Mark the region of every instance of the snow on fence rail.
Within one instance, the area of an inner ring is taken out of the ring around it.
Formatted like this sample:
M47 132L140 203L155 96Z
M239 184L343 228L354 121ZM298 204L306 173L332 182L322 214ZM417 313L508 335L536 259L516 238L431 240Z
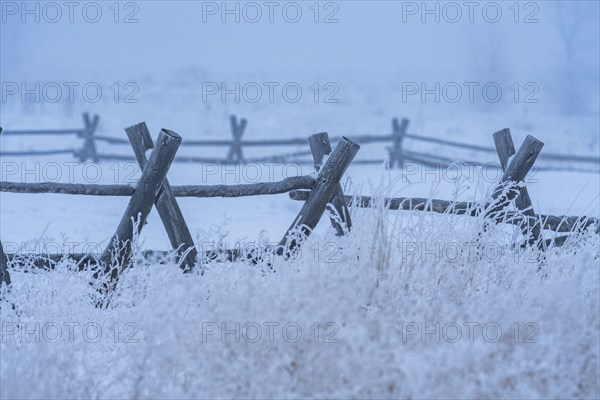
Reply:
M191 270L200 260L187 225L175 197L233 197L275 194L289 192L291 199L304 201L302 208L278 244L263 251L289 258L314 229L330 204L330 220L338 235L345 235L352 227L348 206L374 207L377 202L366 196L345 196L339 183L361 146L352 140L342 137L333 151L328 134L321 133L310 136L308 141L317 177L304 176L290 177L278 182L240 185L171 186L166 177L169 169L182 142L182 138L176 133L165 129L161 130L155 145L144 122L125 129L142 173L136 186L44 183L0 182L0 192L25 193L57 193L77 195L112 196L129 196L130 200L112 239L98 258L88 254L53 255L49 256L5 254L0 241L0 282L11 283L7 264L35 259L34 265L52 268L57 261L66 257L94 266L96 279L106 278L101 290L107 300L116 286L120 273L130 265L134 235L140 233L151 210L155 206L166 230L177 259L184 271ZM493 134L497 154L504 172L490 198L480 203L456 202L435 199L403 198L383 199L384 205L393 210L411 210L485 217L484 229L492 223L507 223L519 225L526 239L525 245L538 247L543 250L551 246L564 245L568 235L543 240L542 229L558 232L576 232L595 226L595 232L600 234L600 223L598 218L539 215L535 213L523 181L540 154L544 143L529 135L516 152L509 129L504 129ZM265 253L258 252L247 254L233 250L223 250L228 261L247 259L257 262ZM92 127L97 125L97 118L87 119ZM215 258L216 252L210 252L202 256ZM152 149L150 157L146 160L145 151ZM513 203L519 212L509 211ZM396 150L403 144L397 141L394 145ZM239 155L239 150L232 148L231 153ZM403 130L408 122L397 125ZM161 254L155 250L145 254ZM323 164L325 155L329 156Z
M467 150L479 153L492 154L497 152L496 148L408 133L409 119L392 118L392 133L379 135L353 135L351 140L362 145L373 143L387 143L387 159L377 159L355 160L354 163L367 164L381 164L386 161L390 168L401 168L406 161L434 167L446 168L457 163L490 167L490 163L470 160L455 160L435 154L406 150L406 139ZM173 161L180 162L239 163L274 162L314 163L313 161L302 157L309 156L312 152L305 150L293 151L289 153L252 158L244 156L244 148L296 146L306 145L306 138L267 139L257 140L241 140L249 122L244 118L239 119L234 114L230 118L231 140L188 140L182 143L182 147L204 147L215 146L227 148L227 154L222 158L214 158L180 155ZM102 153L97 150L97 142L113 145L130 145L129 141L124 138L101 135L96 134L100 116L90 117L89 113L83 113L84 126L80 129L26 130L6 130L4 136L27 135L74 135L83 139L83 146L78 149L67 149L28 151L0 151L0 156L41 156L65 154L72 154L81 161L119 160L136 160L137 157L125 155ZM594 156L572 155L553 153L540 154L540 160L569 163L571 165L536 167L540 170L561 170L600 173L600 158ZM342 138L333 136L330 140L335 143ZM573 167L573 163L579 166Z

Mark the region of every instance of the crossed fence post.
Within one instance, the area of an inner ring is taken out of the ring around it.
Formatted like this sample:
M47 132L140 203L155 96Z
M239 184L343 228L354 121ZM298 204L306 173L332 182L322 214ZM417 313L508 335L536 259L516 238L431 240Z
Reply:
M197 259L197 251L194 244L192 236L186 223L167 178L165 178L162 188L154 202L164 227L167 232L171 244L174 250L188 252L181 264L185 272L191 270L194 266ZM144 169L148 161L145 155L146 151L155 147L152 138L145 122L142 122L127 128L125 130L130 141L139 166Z
M347 231L351 229L352 225L350 214L348 209L343 191L340 182L336 186L335 192L331 202L337 217L334 215L330 216L331 223L335 230L338 236L343 236ZM309 144L314 162L315 171L318 173L321 168L323 162L323 158L331 153L332 150L330 141L327 133L323 132L309 136Z
M294 235L299 226L300 232L304 237L308 237L314 229L325 211L327 205L331 200L339 188L339 182L360 148L358 144L343 136L321 169L313 187L310 192L297 217L288 229L286 233L279 243L277 250L277 254L288 258L298 246L299 244ZM318 134L316 139L312 140L318 141Z
M93 162L98 162L99 160L95 143L94 138L95 132L98 126L99 120L99 116L95 114L92 120L87 112L83 114L84 128L83 136L84 140L84 144L82 149L78 153L79 161L82 162L86 161L89 157Z
M520 187L519 192L515 200L515 204L517 209L523 212L528 218L522 226L523 235L531 235L528 239L528 244L535 243L539 238L541 234L541 224L534 220L536 217L528 191L526 187ZM505 128L493 134L496 149L503 172L507 169L509 159L516 153L510 130L511 129ZM544 144L540 142L541 146Z
M524 188L518 189L518 193L514 190L505 190L508 184L512 182L519 183L523 181L535 162L543 147L544 143L530 135L526 137L518 151L515 153L509 131L505 129L494 134L494 138L498 151L498 155L504 171L503 175L499 183L492 193L492 199L498 202L486 213L496 219L496 214L504 210L509 203L518 196L516 202L518 207L527 216L535 216L528 193ZM538 240L541 232L541 226L535 222L531 231L532 237L528 239L528 243L532 243ZM509 161L509 157L513 154L515 155Z
M162 128L155 147L146 163L136 188L131 197L126 210L116 231L101 256L101 269L109 278L109 282L103 285L101 292L106 295L115 288L119 275L129 264L132 251L132 242L135 228L139 235L163 185L168 171L182 140L178 134ZM99 278L98 271L93 277ZM113 259L117 263L112 265Z
M228 162L243 162L243 157L241 139L247 125L247 120L243 117L238 124L237 117L234 115L230 115L230 122L233 138L232 144L227 157Z
M389 168L393 168L396 164L398 168L402 168L404 161L404 159L402 143L408 127L409 121L406 117L402 119L401 123L399 123L398 118L392 118L392 146L388 146L387 148L389 156Z

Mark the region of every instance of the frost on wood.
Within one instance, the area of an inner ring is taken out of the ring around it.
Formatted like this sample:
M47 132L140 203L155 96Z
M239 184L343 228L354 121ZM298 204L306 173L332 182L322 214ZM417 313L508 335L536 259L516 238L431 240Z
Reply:
M283 194L296 189L310 189L315 182L314 178L307 176L296 176L286 178L281 181L234 185L180 185L171 187L175 197L239 197L261 195ZM23 193L50 193L80 195L107 196L130 196L134 193L137 186L127 185L72 184L47 182L37 183L5 182L0 182L0 192Z

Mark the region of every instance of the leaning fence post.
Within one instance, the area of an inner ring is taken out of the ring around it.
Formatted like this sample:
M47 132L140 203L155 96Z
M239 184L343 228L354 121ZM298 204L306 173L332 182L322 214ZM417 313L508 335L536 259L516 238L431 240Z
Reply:
M2 283L6 283L7 286L11 284L10 274L9 274L7 266L8 264L8 260L6 255L4 252L3 247L1 241L0 242L0 288L2 284Z
M333 206L342 223L341 225L336 217L332 215L330 218L332 225L336 231L338 236L343 236L352 226L351 218L349 212L341 185L338 183L334 194L331 200ZM324 157L330 154L332 150L330 141L327 132L323 132L309 136L309 143L314 162L315 171L318 173L321 168Z
M360 147L358 144L344 137L342 137L334 150L320 171L319 175L306 201L303 205L296 219L292 224L280 242L276 254L288 256L298 245L297 240L292 237L297 227L300 227L301 232L304 236L308 236L316 226L321 217L325 211L327 205L333 196L337 189L341 179Z
M522 182L538 157L544 144L528 134L522 145L508 164L498 185L492 193L492 199L497 200L502 196L505 190L506 186L509 182ZM493 215L504 209L508 204L518 194L513 190L509 190L501 200L487 212L487 215ZM497 218L493 216L495 220Z
M392 146L387 148L389 155L389 167L393 168L396 163L398 168L402 168L404 160L402 143L408 127L409 119L403 118L401 123L398 122L398 118L392 118Z
M194 244L193 239L172 190L167 178L164 179L162 189L155 200L155 205L160 217L167 232L170 241L173 248L178 251L189 251L180 266L185 270L190 270L194 267L197 257L197 251ZM155 147L149 131L145 122L142 122L125 129L132 146L135 156L140 167L143 170L148 162L144 152ZM179 248L183 245L183 249Z
M86 161L89 157L92 161L97 162L99 160L95 143L94 137L99 121L99 116L95 114L93 120L90 119L90 115L87 112L83 114L84 126L83 139L84 137L84 144L82 149L79 153L79 160L82 162Z
M230 120L231 129L233 137L232 143L227 158L227 162L242 162L243 160L242 146L241 139L247 125L247 120L243 118L241 119L239 124L237 123L237 119L235 115L231 115Z
M505 128L493 134L494 142L503 172L505 172L508 166L508 162L511 156L515 155L515 148L509 128ZM534 218L536 217L527 188L524 186L519 188L519 193L515 201L516 208L522 211L525 216ZM522 227L523 232L526 236L531 228L531 238L527 239L529 244L533 243L538 240L541 234L541 226L539 222L531 223L531 218L528 218L526 225Z
M115 286L119 273L127 267L131 256L134 224L135 219L137 231L139 235L157 196L161 189L167 173L174 158L182 139L177 133L162 128L155 147L147 162L139 180L136 188L130 199L126 210L114 235L102 254L101 259L106 274L110 276L110 288ZM116 257L117 266L113 267L110 262ZM119 264L121 270L117 269Z

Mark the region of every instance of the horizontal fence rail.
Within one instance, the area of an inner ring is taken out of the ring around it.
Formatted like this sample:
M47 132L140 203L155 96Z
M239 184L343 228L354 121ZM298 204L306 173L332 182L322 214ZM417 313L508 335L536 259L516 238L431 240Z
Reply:
M9 130L3 131L3 135L13 136L34 135L53 135L51 136L58 135L81 135L86 131L82 129L49 129L47 130Z
M486 154L495 154L497 150L493 147L466 143L411 133L407 131L409 123L408 119L399 120L395 117L392 121L392 133L379 135L353 135L349 136L353 141L362 145L373 143L389 143L386 159L364 159L354 160L359 164L386 164L391 168L401 168L405 162L413 162L432 167L447 168L457 164L490 168L498 168L497 163L472 160L457 160L421 151L413 151L406 148L406 140L428 143ZM313 160L302 158L310 155L309 151L300 150L278 154L256 157L248 157L244 155L244 148L295 146L302 146L306 144L306 138L260 139L242 139L248 123L246 119L239 119L233 114L230 119L232 139L224 140L219 139L189 140L182 142L181 147L208 147L215 146L228 148L228 154L223 158L180 155L176 157L175 162L228 164L235 163L285 162L303 164L312 164ZM112 146L129 145L127 138L109 136L96 134L100 117L83 114L84 128L74 129L22 130L5 130L2 136L37 135L73 135L84 140L83 148L48 150L0 151L0 155L13 157L24 156L45 156L71 154L83 161L89 160L96 161L104 160L113 161L135 161L135 157L98 151L96 143L104 143ZM536 170L547 171L567 171L600 173L600 157L585 155L573 155L554 153L544 153L539 155L539 159L549 161L552 165L537 166ZM332 143L338 143L343 137L330 137Z
M18 263L27 264L40 269L55 270L56 266L63 262L68 261L75 263L77 271L93 270L96 264L100 262L102 254L96 253L89 253L59 253L37 254L7 253L4 255L13 263ZM247 261L255 263L263 259L270 259L278 252L274 246L265 244L264 248L258 248L253 251L245 251L242 248L207 250L198 255L199 262L234 262ZM160 250L144 250L139 253L145 261L160 264L176 263L178 261L173 256L172 252Z
M457 202L437 199L397 197L393 198L380 198L369 196L344 196L346 203L348 207L374 208L380 205L390 210L423 211L445 214L464 215L477 217L490 207L490 203L484 204L473 202ZM586 216L558 216L541 214L532 216L528 218L515 212L507 212L496 216L497 221L518 225L524 223L527 218L534 222L542 221L543 229L551 230L557 232L569 232L580 229L585 229L591 226L597 225L597 233L600 233L600 219ZM299 201L306 201L310 192L305 190L294 190L289 193L291 199Z
M312 188L315 180L309 176L287 177L281 181L260 183L232 185L192 185L170 186L175 197L239 197L278 194L286 193L292 190ZM118 184L108 185L87 184L53 183L46 182L40 183L0 182L0 192L21 193L27 193L32 194L43 193L97 196L131 196L136 190L135 186Z

